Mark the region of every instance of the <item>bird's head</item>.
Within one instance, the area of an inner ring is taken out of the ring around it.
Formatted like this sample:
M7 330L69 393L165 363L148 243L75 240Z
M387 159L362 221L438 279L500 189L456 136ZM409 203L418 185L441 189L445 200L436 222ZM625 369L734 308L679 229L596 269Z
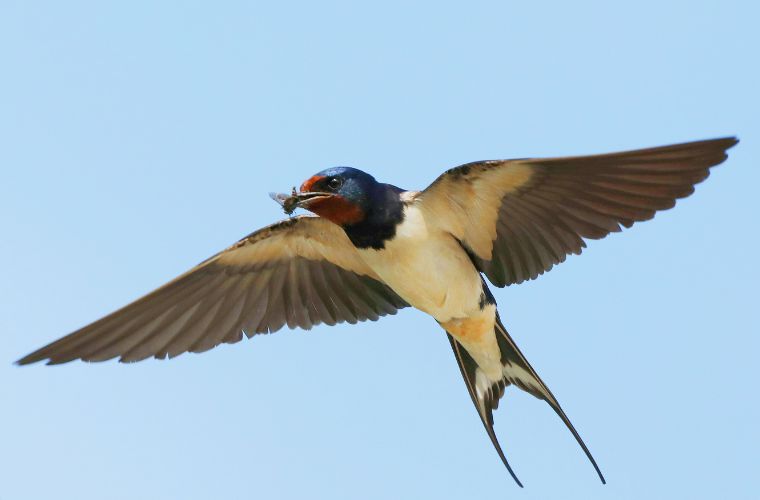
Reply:
M300 192L295 195L297 201L296 206L306 209L339 225L346 226L356 224L365 220L371 207L373 195L378 184L372 176L360 170L349 167L335 167L321 171L304 181L300 187Z

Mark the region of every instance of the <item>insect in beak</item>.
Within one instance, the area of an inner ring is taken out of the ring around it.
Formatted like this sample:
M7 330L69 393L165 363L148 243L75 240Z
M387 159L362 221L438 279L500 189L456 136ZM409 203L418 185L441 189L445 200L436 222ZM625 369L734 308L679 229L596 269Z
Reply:
M324 199L333 196L331 193L321 192L308 192L298 193L294 187L293 187L290 195L282 193L270 193L271 198L281 205L286 214L290 215L294 212L296 208L307 208L311 202L317 199Z

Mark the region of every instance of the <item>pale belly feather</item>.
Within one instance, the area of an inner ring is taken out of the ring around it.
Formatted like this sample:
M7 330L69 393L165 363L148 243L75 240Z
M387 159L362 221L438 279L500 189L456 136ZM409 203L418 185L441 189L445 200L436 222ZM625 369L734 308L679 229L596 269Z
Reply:
M496 307L491 304L481 310L482 283L480 274L458 241L451 235L438 230L426 222L421 212L412 205L405 209L405 220L397 227L396 236L385 244L385 248L381 250L367 249L360 250L361 256L383 281L412 306L431 315L452 335L463 345L491 381L499 380L503 374L494 329Z
M361 256L383 281L411 305L429 314L441 323L456 318L468 317L478 311L482 288L480 275L459 243L454 237L427 224L420 210L411 206L406 208L404 221L397 227L396 236L386 244L383 250L365 249L360 251Z

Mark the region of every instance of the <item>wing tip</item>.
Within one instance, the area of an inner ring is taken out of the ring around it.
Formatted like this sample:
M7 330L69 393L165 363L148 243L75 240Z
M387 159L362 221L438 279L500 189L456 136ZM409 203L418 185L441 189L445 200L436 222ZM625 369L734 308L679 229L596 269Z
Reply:
M715 142L720 142L725 144L724 149L729 149L737 145L740 141L739 136L732 135L730 136L726 136L714 139Z
M13 362L14 365L19 366L23 366L33 364L50 358L46 357L48 356L43 355L37 351L35 351Z
M714 163L707 168L716 166L722 163L728 159L728 150L736 146L740 141L737 136L727 136L725 137L718 138L710 140L700 141L694 144L710 146L715 146L718 153L722 153L720 158ZM708 174L709 176L709 169Z

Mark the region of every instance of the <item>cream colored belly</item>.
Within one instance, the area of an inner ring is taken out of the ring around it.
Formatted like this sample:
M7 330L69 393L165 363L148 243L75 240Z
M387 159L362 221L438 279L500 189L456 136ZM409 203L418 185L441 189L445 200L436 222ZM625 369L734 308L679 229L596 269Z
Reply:
M387 242L383 250L366 249L359 251L362 257L381 279L412 306L429 314L441 323L442 327L461 343L478 365L480 370L487 378L483 383L485 388L503 377L499 351L494 329L496 306L490 303L481 309L482 280L481 276L460 244L453 236L439 231L427 224L420 211L411 206L406 209L404 222L398 227L395 238Z
M381 279L411 305L429 314L441 323L456 318L468 317L478 312L482 288L480 275L454 236L430 228L424 220L420 211L410 206L405 213L405 220L399 225L395 238L387 242L383 250L370 249L360 250L362 257Z
M503 376L503 367L501 363L501 355L496 338L495 327L496 305L490 303L469 318L453 319L440 325L459 342L468 352L478 365L490 382L499 381Z

